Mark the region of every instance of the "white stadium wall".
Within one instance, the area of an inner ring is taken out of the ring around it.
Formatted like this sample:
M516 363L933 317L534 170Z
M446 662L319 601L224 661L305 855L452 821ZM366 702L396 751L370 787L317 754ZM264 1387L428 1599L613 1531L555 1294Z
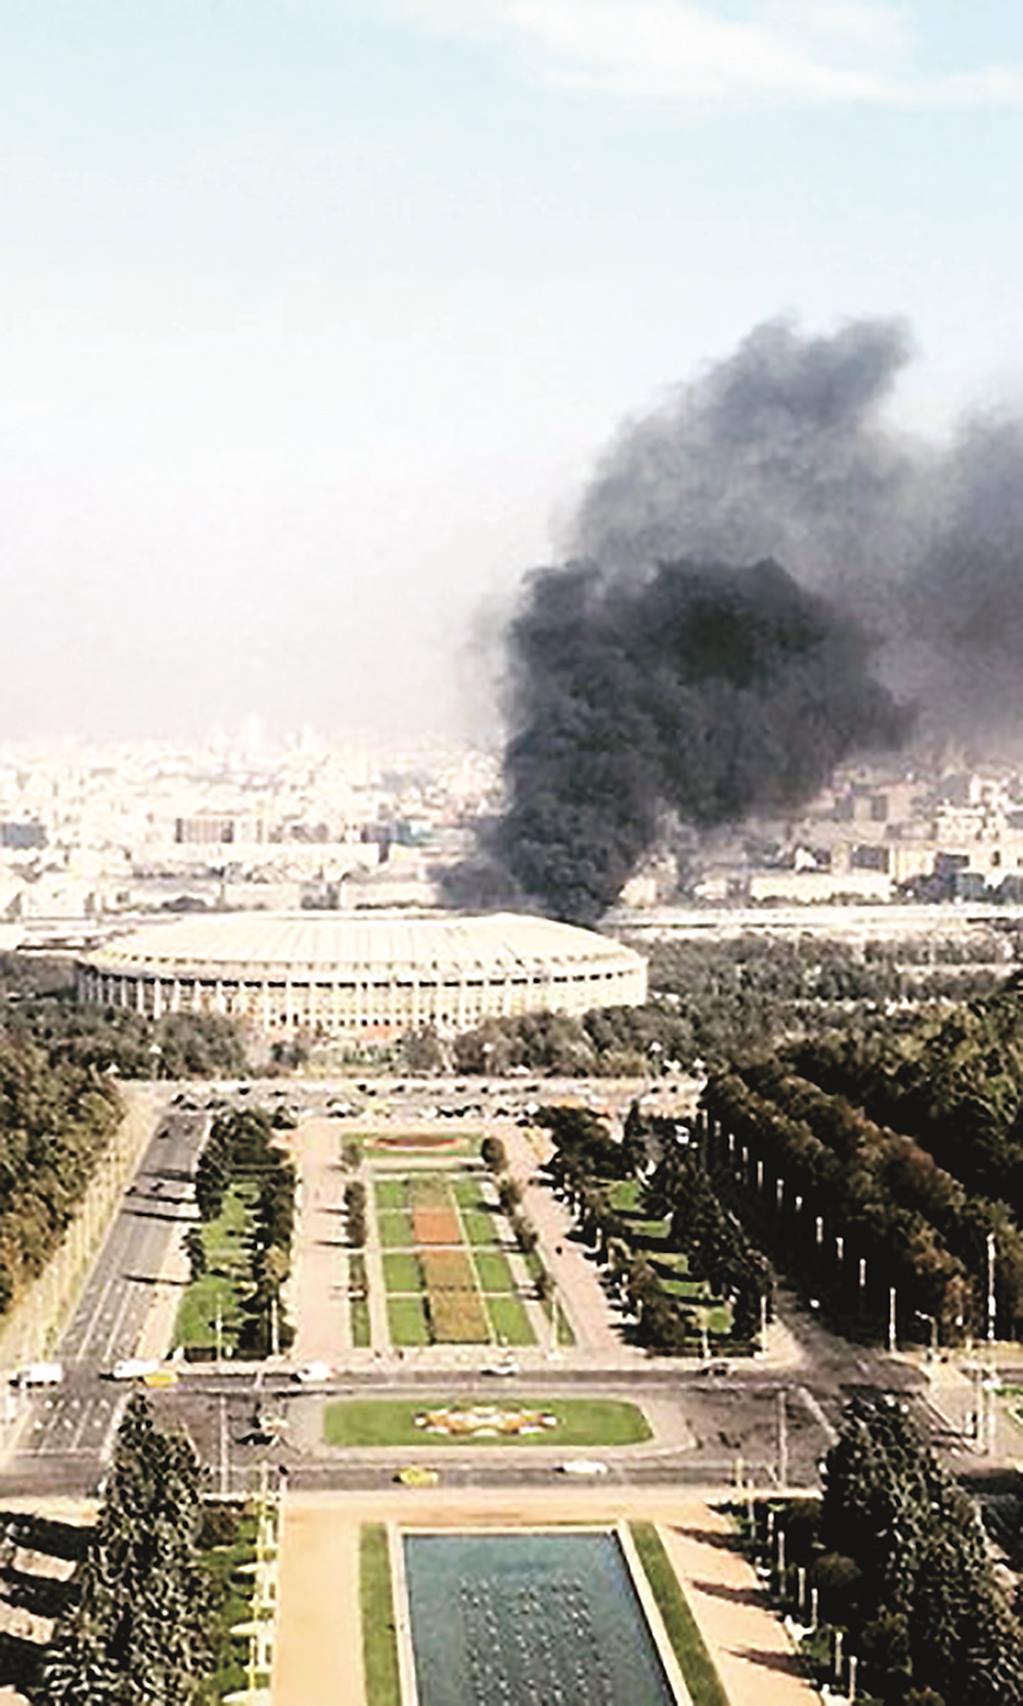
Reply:
M308 1032L382 1042L427 1026L449 1036L486 1018L547 1010L578 1015L593 1008L642 1004L647 994L647 967L641 955L598 933L545 919L517 914L367 917L328 913L269 914L248 912L184 917L143 926L82 957L76 965L77 991L82 1002L155 1016L178 1012L213 1013L244 1019L268 1033Z

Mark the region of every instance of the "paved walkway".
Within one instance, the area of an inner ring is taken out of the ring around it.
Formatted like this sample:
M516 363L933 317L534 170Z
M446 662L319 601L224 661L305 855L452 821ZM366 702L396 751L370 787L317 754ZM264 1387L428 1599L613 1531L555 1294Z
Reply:
M570 1322L579 1345L604 1351L613 1350L635 1361L643 1353L624 1344L620 1328L615 1327L593 1261L587 1257L581 1245L570 1238L573 1222L567 1209L555 1199L549 1188L538 1180L538 1155L531 1142L519 1129L504 1134L512 1173L523 1185L523 1208L540 1235L542 1257L557 1287L559 1305Z
M375 1356L391 1350L392 1345L386 1299L387 1293L377 1212L377 1204L372 1171L364 1161L358 1176L365 1182L367 1193L366 1240L363 1252L366 1271L368 1308L370 1323L370 1342Z
M344 1519L339 1512L313 1503L284 1497L278 1596L277 1640L271 1699L275 1706L361 1706L364 1699L361 1616L359 1591L358 1524Z
M304 1119L291 1147L300 1168L300 1204L288 1292L288 1312L297 1329L292 1354L297 1360L333 1360L351 1347L351 1338L343 1193L346 1176L340 1164L338 1125L323 1118Z
M685 1590L692 1612L717 1666L731 1706L810 1706L821 1697L800 1672L799 1662L783 1624L771 1608L750 1563L733 1547L734 1532L726 1516L708 1506L694 1504L688 1508L682 1521L670 1520L661 1523L662 1538Z

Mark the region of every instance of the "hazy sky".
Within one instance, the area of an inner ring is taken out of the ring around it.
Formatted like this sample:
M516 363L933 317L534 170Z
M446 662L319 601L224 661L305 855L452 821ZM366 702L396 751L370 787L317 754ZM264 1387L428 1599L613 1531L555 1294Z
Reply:
M208 0L0 0L0 315L0 560L4 583L0 734L189 732L259 712L270 726L451 728L467 708L458 656L474 618L547 554L596 451L621 417L731 347L758 319L787 310L817 329L860 313L903 313L913 321L921 354L897 402L907 421L936 429L962 403L1010 394L1022 376L1023 9L1016 0Z

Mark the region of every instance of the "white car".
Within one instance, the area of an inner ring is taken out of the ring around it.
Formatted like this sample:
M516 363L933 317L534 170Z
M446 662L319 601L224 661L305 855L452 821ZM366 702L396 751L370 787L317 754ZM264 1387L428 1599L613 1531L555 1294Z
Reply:
M557 1466L558 1472L579 1477L595 1477L607 1475L610 1471L607 1463L599 1460L579 1458L562 1462Z
M519 1363L512 1358L508 1358L488 1364L482 1367L480 1371L482 1375L498 1378L516 1376L522 1372Z
M304 1384L320 1384L330 1380L332 1372L330 1365L326 1361L314 1360L302 1365L293 1371L293 1378L297 1381Z
M110 1372L110 1377L116 1381L127 1381L139 1379L155 1374L161 1367L158 1359L136 1358L121 1359L115 1362Z

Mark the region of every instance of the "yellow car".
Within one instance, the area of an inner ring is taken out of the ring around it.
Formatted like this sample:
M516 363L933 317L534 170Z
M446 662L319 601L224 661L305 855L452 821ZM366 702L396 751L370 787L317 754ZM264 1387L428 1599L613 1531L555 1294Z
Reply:
M403 1486L416 1488L436 1486L439 1482L440 1476L437 1470L423 1466L415 1465L409 1465L400 1469L394 1479Z

